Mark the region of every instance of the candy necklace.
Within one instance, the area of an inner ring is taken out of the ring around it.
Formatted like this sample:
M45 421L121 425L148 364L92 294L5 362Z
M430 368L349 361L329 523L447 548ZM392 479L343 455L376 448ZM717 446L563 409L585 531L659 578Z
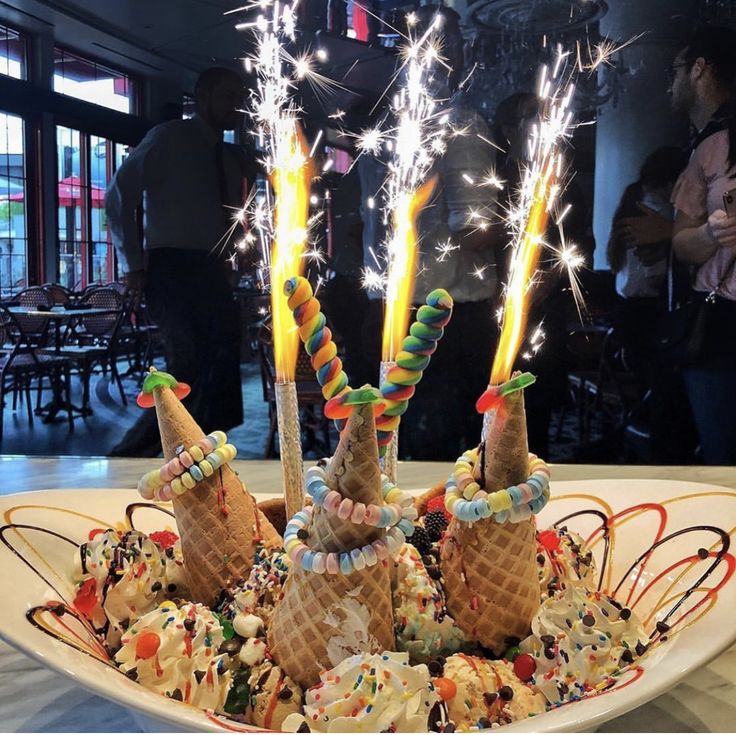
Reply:
M413 521L418 517L411 496L398 488L386 476L382 475L382 494L386 505L356 503L327 487L324 468L316 466L306 472L307 490L313 499L314 505L308 506L296 513L287 525L284 536L284 547L291 560L310 572L348 575L353 571L373 566L381 560L397 556L407 537L413 533ZM387 529L385 539L379 538L368 544L343 552L320 552L311 550L306 544L315 507L321 508L325 512L356 524L364 524Z
M235 446L227 443L227 437L223 431L214 431L186 450L182 446L177 449L176 456L157 470L150 471L141 477L138 484L138 491L145 500L169 501L175 495L179 495L194 487L205 478L211 476L216 469L231 462L238 452Z
M460 521L471 523L492 516L499 524L508 521L518 523L539 512L546 504L550 497L549 484L550 472L546 463L535 455L529 454L530 477L524 482L492 493L486 493L473 478L473 470L478 460L478 448L466 452L456 461L453 471L446 483L445 498L445 508Z

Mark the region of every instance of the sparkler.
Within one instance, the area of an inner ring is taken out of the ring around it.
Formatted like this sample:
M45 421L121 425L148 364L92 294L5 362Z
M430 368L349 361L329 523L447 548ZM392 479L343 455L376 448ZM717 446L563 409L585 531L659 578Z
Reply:
M296 0L290 3L277 0L259 0L237 10L255 11L255 21L237 25L252 30L255 37L255 54L249 61L257 72L257 83L250 100L250 115L254 122L255 133L264 151L264 163L273 191L273 201L269 191L265 197L253 198L251 217L264 257L264 263L270 266L272 328L276 378L275 388L281 457L287 516L291 516L303 506L302 460L295 369L299 346L299 337L281 285L290 278L303 273L305 260L316 257L313 251L307 253L309 226L309 192L312 173L309 150L297 122L297 108L292 98L296 82L313 74L309 55L294 57L285 50L285 42L295 40Z
M558 47L556 60L551 70L546 65L542 68L538 93L542 106L540 119L529 140L529 162L523 170L518 204L509 217L513 235L509 280L506 286L501 335L494 359L490 379L490 385L499 385L510 379L513 364L523 340L531 294L548 223L561 189L564 170L561 143L569 137L572 129L572 117L571 105L574 87L566 71L568 54Z

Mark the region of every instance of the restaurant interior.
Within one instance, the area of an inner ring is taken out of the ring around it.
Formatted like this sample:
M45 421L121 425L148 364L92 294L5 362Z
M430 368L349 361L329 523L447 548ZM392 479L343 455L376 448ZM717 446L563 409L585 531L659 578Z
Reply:
M736 153L736 0L0 0L0 692L0 729L11 732L488 731L509 725L517 732L725 732L736 723L736 472Z

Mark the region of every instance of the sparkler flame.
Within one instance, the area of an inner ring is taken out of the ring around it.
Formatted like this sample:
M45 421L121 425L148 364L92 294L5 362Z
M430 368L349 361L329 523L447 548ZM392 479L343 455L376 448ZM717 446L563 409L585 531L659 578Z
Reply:
M548 222L561 188L563 166L560 145L570 134L572 119L570 108L574 88L566 71L568 53L558 47L557 57L551 72L546 66L542 68L539 87L542 109L540 122L529 139L530 161L524 168L518 206L509 218L514 235L509 278L506 288L501 334L491 370L490 385L499 385L509 380L514 363L524 338L530 301Z
M274 234L271 259L271 304L275 367L277 382L293 382L299 347L299 336L294 327L293 317L282 289L274 288L273 284L285 283L289 278L303 273L305 248L308 234L309 196L309 187L312 176L311 166L307 156L308 146L295 120L292 125L284 125L284 129L279 132L278 148L285 159L273 171L270 178L275 193L274 224Z
M428 28L416 37L410 37L402 52L403 63L399 73L402 77L400 86L391 103L396 125L394 129L381 132L376 130L364 131L358 143L359 151L376 150L383 142L392 155L384 188L385 209L391 229L386 245L387 269L385 289L385 309L382 342L382 361L393 362L407 331L417 269L419 239L416 224L417 217L431 195L436 180L425 181L435 157L443 153L448 116L431 93L435 74L445 65L441 57L437 34L444 18L438 13Z
M393 256L390 261L382 341L382 360L386 362L393 361L400 350L402 342L407 333L409 324L411 301L413 296L418 256L418 236L416 224L418 215L430 198L436 182L436 177L432 177L413 194L404 192L396 205L392 214L393 220L393 236L390 246Z

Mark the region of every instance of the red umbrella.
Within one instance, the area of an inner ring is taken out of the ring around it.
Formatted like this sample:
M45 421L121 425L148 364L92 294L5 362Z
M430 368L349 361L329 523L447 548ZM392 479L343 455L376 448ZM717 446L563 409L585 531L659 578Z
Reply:
M82 187L79 177L74 176L70 176L61 180L58 185L58 194L59 206L63 207L80 206L82 199ZM91 195L92 205L95 208L104 208L105 189L94 185L89 186ZM24 192L20 191L10 195L7 199L9 201L24 201Z

